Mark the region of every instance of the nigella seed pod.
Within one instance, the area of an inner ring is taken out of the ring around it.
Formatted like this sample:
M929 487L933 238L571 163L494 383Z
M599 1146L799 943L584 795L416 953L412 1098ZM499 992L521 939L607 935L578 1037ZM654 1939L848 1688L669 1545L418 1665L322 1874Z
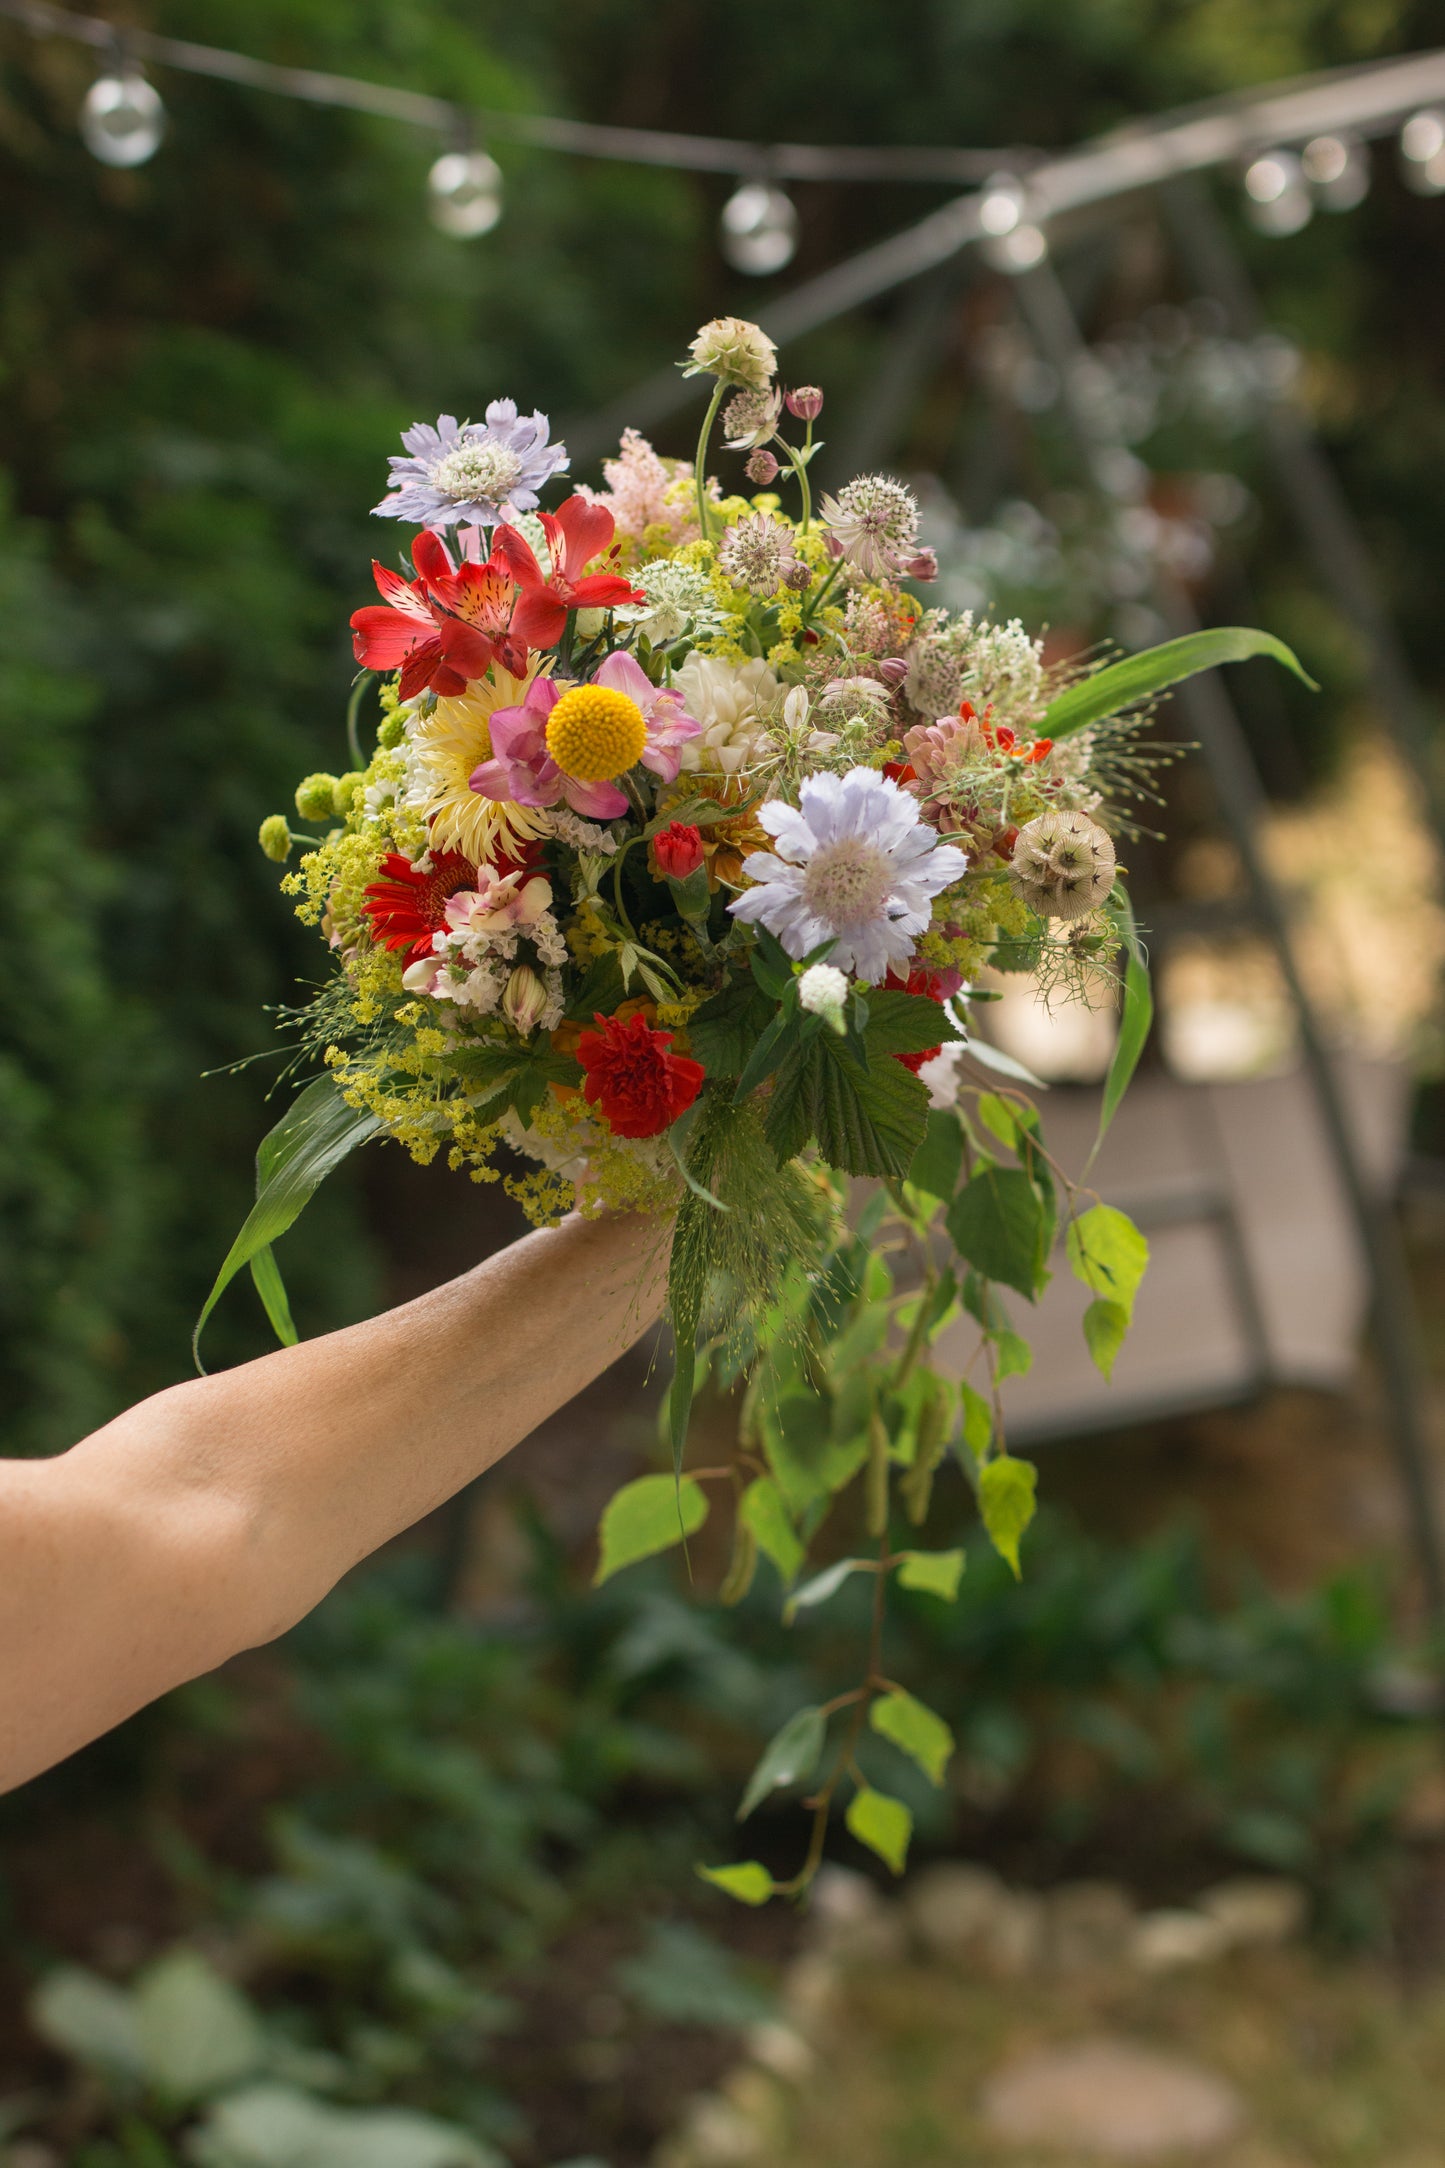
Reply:
M1036 817L1018 830L1009 876L1015 893L1040 915L1066 921L1079 918L1103 904L1113 886L1117 859L1112 839L1103 828L1079 811L1050 811Z

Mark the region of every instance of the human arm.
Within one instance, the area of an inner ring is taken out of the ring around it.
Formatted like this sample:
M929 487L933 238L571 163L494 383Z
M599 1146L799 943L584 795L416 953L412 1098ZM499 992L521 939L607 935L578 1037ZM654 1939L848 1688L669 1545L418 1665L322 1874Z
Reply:
M171 1687L279 1634L307 1612L350 1567L482 1472L602 1371L659 1314L669 1233L661 1220L619 1214L531 1234L455 1281L367 1322L157 1394L51 1461L0 1461L0 1791L25 1780Z

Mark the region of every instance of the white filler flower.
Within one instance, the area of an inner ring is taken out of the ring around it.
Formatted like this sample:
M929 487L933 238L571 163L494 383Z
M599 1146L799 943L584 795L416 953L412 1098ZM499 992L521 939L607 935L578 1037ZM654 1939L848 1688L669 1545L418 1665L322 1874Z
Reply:
M935 831L920 821L918 801L870 768L856 767L843 777L818 774L802 784L798 809L774 800L758 809L757 820L776 840L776 851L750 853L742 869L754 884L728 906L740 920L767 925L790 956L798 960L830 939L836 942L830 962L868 983L881 982L890 968L905 965L930 920L932 898L961 877L968 861L960 849L938 843Z
M821 962L811 966L800 975L798 982L798 1000L802 1010L829 1018L841 1017L849 993L849 982L844 972L827 962Z

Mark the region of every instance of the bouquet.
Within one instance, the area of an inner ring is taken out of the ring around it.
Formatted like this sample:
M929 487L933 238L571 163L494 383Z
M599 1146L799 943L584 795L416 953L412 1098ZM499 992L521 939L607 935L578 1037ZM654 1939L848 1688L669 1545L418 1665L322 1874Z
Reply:
M629 429L604 483L539 505L569 463L545 416L494 400L481 421L409 428L376 515L414 527L408 562L373 565L379 598L351 617L359 673L348 716L350 768L304 778L291 816L272 815L259 833L300 913L328 942L334 968L307 1005L284 1013L314 1074L258 1152L258 1198L202 1313L246 1264L280 1338L296 1338L272 1245L339 1159L374 1136L509 1189L536 1223L619 1208L670 1216L669 1312L677 1359L666 1412L674 1469L627 1484L603 1515L598 1576L687 1539L722 1492L735 1515L723 1600L737 1602L766 1558L792 1611L824 1602L855 1572L874 1576L874 1627L864 1679L785 1725L754 1772L744 1810L783 1786L807 1786L814 1831L803 1866L781 1881L756 1860L706 1871L745 1902L808 1886L836 1800L857 1838L901 1869L911 1817L859 1760L867 1733L942 1782L949 1726L883 1672L884 1596L893 1582L947 1600L964 1556L897 1539L926 1521L935 1471L949 1458L964 1470L993 1541L1014 1565L1033 1506L1034 1469L1008 1451L1000 1387L1030 1359L1003 1290L1032 1302L1047 1280L1061 1225L1066 1263L1090 1288L1084 1333L1106 1374L1120 1348L1148 1250L1136 1228L1053 1163L1025 1073L974 1032L986 973L1031 973L1044 997L1117 1002L1121 1023L1101 1110L1111 1120L1149 1030L1148 971L1117 860L1167 754L1141 735L1159 693L1195 669L1262 651L1300 667L1268 634L1216 629L1118 660L1050 663L1025 627L932 608L916 497L896 478L866 474L813 501L821 390L778 383L774 345L757 325L725 317L699 330L684 368L712 380L695 462L665 458ZM689 1409L706 1377L740 1398L736 1451L722 1468L686 1467ZM961 1314L977 1325L977 1353L961 1378L934 1362L937 1338ZM866 1544L798 1581L824 1520ZM708 473L718 422L741 490ZM374 743L363 745L362 703L374 696Z

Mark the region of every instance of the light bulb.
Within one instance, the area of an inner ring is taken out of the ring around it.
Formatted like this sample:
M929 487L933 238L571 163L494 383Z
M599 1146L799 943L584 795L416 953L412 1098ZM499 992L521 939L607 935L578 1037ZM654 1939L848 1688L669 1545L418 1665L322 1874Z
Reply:
M1400 138L1401 168L1406 184L1417 194L1430 195L1445 192L1445 109L1431 108L1417 112L1404 123Z
M1364 199L1370 186L1370 168L1368 152L1358 138L1340 133L1317 136L1307 143L1300 155L1301 169L1317 200L1328 210L1340 212L1356 208Z
M983 245L983 255L992 268L1013 275L1035 268L1044 260L1048 253L1047 237L1040 226L1031 222L1016 224L1004 233L989 238Z
M797 247L798 223L796 210L786 191L764 181L744 181L724 205L720 218L719 239L723 256L733 268L754 276L766 276L781 270L792 258Z
M166 114L159 95L145 77L130 70L120 73L103 75L92 84L81 106L79 125L84 144L97 160L115 168L137 167L153 155L163 138Z
M502 172L494 160L483 150L446 152L433 163L428 176L431 221L443 232L454 238L471 239L493 230L502 215Z
M1298 156L1287 150L1273 150L1252 161L1244 176L1247 216L1258 231L1273 237L1284 237L1300 231L1312 217L1313 203Z
M978 210L979 223L984 233L992 237L1002 237L1014 231L1024 219L1026 207L1025 193L1019 180L1012 174L1001 172L989 177L980 196Z

